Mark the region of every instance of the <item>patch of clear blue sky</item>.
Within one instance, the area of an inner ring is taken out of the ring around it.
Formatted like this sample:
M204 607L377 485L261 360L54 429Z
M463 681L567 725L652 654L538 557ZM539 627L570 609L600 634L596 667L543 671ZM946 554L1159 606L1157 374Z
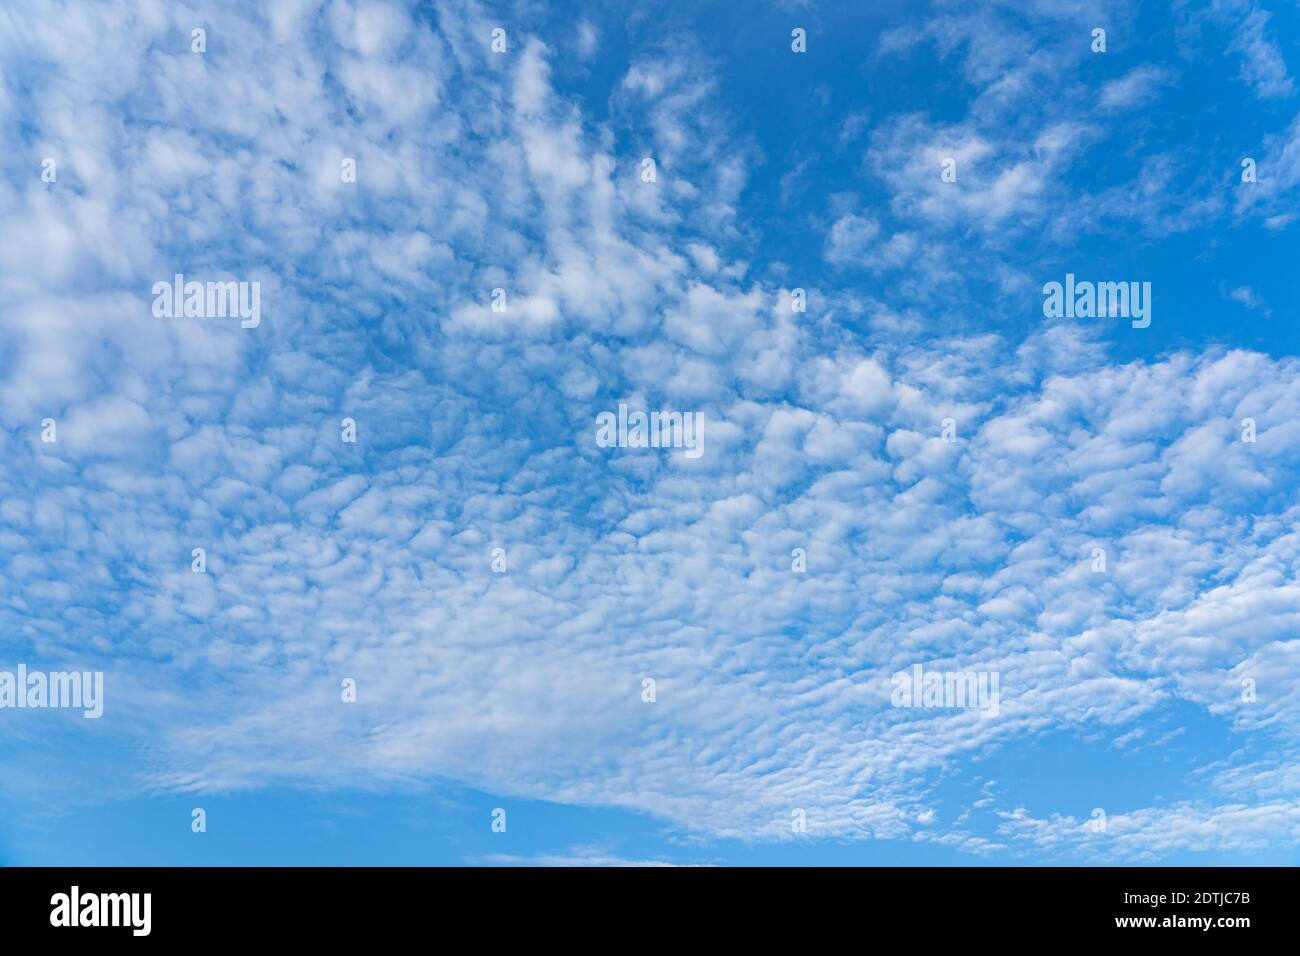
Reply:
M589 71L555 71L557 89L582 98L584 110L595 120L605 119L609 93L643 43L694 45L715 62L718 96L745 140L753 141L763 158L751 171L742 211L762 240L736 251L760 272L773 261L785 262L806 286L861 287L890 300L878 277L850 271L827 276L822 254L832 195L851 191L872 214L886 214L888 194L863 165L864 135L845 148L836 143L841 124L854 113L866 115L865 133L887 116L918 111L935 123L957 123L968 115L975 89L962 77L961 60L974 52L962 48L942 58L931 44L920 44L904 55L880 56L877 45L882 32L917 21L915 3L821 4L815 11L785 10L775 5L714 3L664 8L625 27L623 9L601 21L601 49ZM1270 231L1255 217L1227 227L1171 235L1079 234L1077 246L1062 250L1029 242L1013 250L1018 264L1050 281L1072 271L1078 276L1125 277L1153 282L1157 319L1141 336L1127 335L1121 322L1107 328L1116 359L1153 358L1178 348L1217 345L1255 349L1275 356L1297 353L1300 342L1291 277L1297 251L1293 230ZM1109 52L1083 59L1078 80L1094 90L1146 64L1168 69L1173 77L1154 106L1117 114L1111 127L1072 161L1065 175L1073 188L1095 193L1131 182L1143 158L1167 152L1177 158L1176 183L1207 175L1236 188L1242 156L1260 157L1264 137L1285 128L1293 112L1291 99L1261 100L1238 78L1238 64L1220 44L1182 44L1170 24L1168 5L1147 3L1125 29L1109 23ZM995 330L1019 338L1037 329L1043 320L1037 295L1006 301L992 285L972 280L970 301L952 303L959 326L944 323L927 332ZM1224 297L1224 290L1251 286L1273 310L1268 318ZM1300 13L1281 7L1271 11L1270 27L1282 38L1297 36ZM791 56L788 33L796 25L808 28L809 53ZM802 187L783 201L782 179L803 162ZM982 130L993 141L1014 130Z
M776 843L710 838L669 827L649 816L617 809L576 806L484 792L445 781L390 790L341 786L336 789L273 787L224 794L140 796L132 792L120 754L87 736L50 761L48 786L65 789L53 810L46 806L38 790L0 795L0 865L386 865L485 865L591 857L704 865L1078 865L1086 859L1068 852L1036 852L1021 846L982 857L955 847L916 840L797 840ZM1192 771L1249 744L1245 738L1194 706L1181 704L1117 729L1094 726L1027 737L933 776L937 833L980 798L991 798L987 807L974 807L959 829L997 844L1004 812L1023 807L1031 818L1063 812L1085 821L1100 806L1112 817L1140 808L1167 806L1204 796L1205 779ZM1231 852L1174 852L1159 858L1163 865L1296 865L1300 854L1294 847L1276 846ZM1147 736L1126 749L1113 746L1114 738L1140 726ZM492 810L507 809L506 832L492 832ZM207 832L191 831L192 809L206 811ZM97 793L77 792L77 782L94 779ZM0 763L9 764L15 745L0 747Z

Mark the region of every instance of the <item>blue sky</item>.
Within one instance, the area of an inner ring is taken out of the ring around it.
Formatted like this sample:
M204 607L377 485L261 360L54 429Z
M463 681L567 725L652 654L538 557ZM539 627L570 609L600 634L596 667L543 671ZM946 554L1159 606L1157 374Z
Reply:
M0 15L0 477L0 670L103 671L105 712L0 708L0 864L1292 864L1300 857L1300 502L1300 370L1293 284L1300 188L1300 10L1282 3L948 2L550 5L288 1L275 4L41 3ZM999 675L999 713L892 706L891 676L913 668ZM620 406L702 414L705 451L600 447L596 418ZM1042 287L1070 273L1085 281L1151 283L1151 320L1045 317ZM154 314L152 286L179 273L194 281L260 282L260 322Z

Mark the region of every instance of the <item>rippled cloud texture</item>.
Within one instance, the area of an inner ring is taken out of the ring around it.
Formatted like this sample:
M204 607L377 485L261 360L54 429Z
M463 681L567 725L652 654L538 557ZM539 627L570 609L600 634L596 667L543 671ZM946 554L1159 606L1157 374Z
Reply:
M113 858L115 808L150 800L147 825L179 841L221 841L221 799L294 818L294 793L424 802L425 862L1294 862L1300 837L1300 382L1293 284L1300 177L1296 9L1241 0L1136 7L1107 2L766 5L560 5L282 1L272 4L30 3L0 13L0 667L105 672L103 718L58 710L0 709L0 854L18 862ZM999 674L998 711L893 706L891 676L914 667ZM602 447L596 417L620 407L700 413L705 451ZM1044 315L1044 283L1151 282L1151 323ZM260 283L260 320L155 315L153 286L179 274L193 281ZM532 805L609 811L544 834L519 817L493 835L491 809ZM99 826L82 851L63 845L84 818ZM209 807L209 833L192 834L190 807ZM187 862L185 851L160 849L148 862Z

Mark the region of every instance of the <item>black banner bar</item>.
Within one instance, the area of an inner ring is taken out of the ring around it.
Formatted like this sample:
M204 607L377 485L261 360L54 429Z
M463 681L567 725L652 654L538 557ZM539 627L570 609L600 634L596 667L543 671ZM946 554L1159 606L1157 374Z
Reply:
M679 938L685 926L701 927L688 935L739 940L838 931L863 940L882 940L897 932L926 943L985 939L987 934L1024 932L1039 940L1139 939L1145 942L1202 940L1217 946L1290 937L1295 926L1296 870L1284 868L1009 868L626 869L288 868L14 868L0 870L0 918L8 941L109 940L215 944L256 940L335 944L427 933L471 932L484 940L531 934L532 942L558 938L596 943Z

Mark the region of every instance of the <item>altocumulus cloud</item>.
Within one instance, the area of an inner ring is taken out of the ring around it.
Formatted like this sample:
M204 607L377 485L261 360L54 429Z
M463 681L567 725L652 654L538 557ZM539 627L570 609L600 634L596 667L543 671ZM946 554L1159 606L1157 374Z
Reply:
M622 62L598 102L572 91L610 31L510 20L505 53L490 49L499 16L476 4L292 3L197 12L163 2L10 10L2 15L4 156L1 197L0 362L0 617L3 657L107 672L106 725L141 790L198 793L284 784L393 786L442 778L532 798L637 810L696 838L790 839L792 808L805 809L809 837L924 839L983 854L1070 852L1093 860L1265 845L1296 833L1300 592L1300 361L1249 347L1193 340L1123 356L1101 322L1041 321L1037 285L1060 274L1023 245L1111 233L1120 218L1167 236L1232 217L1273 227L1297 184L1294 122L1261 141L1276 174L1253 198L1233 199L1212 176L1176 181L1189 155L1166 143L1128 179L1075 183L1078 152L1106 139L1112 115L1158 100L1178 79L1173 68L1119 69L1085 83L1066 82L1054 54L1083 63L1091 14L990 12L979 24L941 9L887 35L869 54L881 70L935 46L973 91L964 113L940 122L914 107L871 119L839 194L795 217L818 233L802 270L758 251L774 226L746 203L777 147L752 138L725 101L718 60L699 40L655 47ZM1117 808L1101 833L1079 806L1026 810L1024 795L993 788L979 820L936 795L960 766L1057 731L1116 738L1187 706L1259 745L1199 762L1200 795L1170 805ZM619 405L701 412L708 435L705 455L597 447L595 416ZM261 283L261 324L152 316L147 290L175 275ZM891 707L890 676L914 665L1001 674L1000 713ZM1292 89L1268 19L1251 14L1234 36L1229 77L1274 102ZM1037 318L1027 325L971 319L974 295ZM81 729L29 720L0 730L53 740ZM621 862L600 848L546 861ZM341 678L357 680L358 704L340 704ZM56 183L39 178L44 156L57 158Z

